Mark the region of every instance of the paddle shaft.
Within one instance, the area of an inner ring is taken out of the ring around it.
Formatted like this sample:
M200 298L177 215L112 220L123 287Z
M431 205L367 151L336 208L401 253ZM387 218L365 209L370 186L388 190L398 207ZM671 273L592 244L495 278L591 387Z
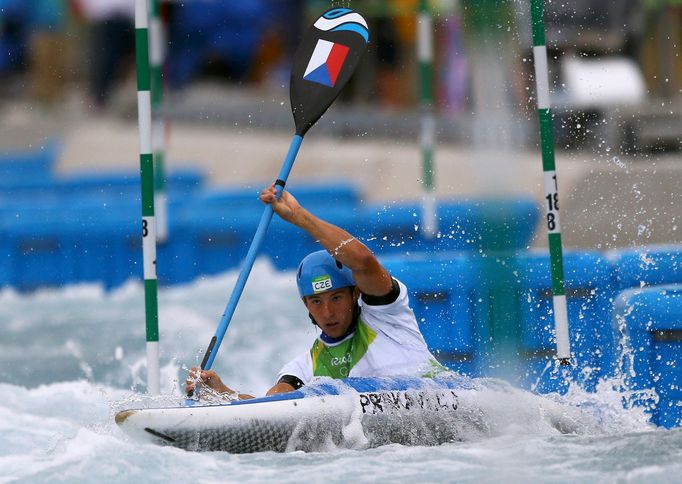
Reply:
M269 203L264 210L257 229L249 249L240 273L216 332L211 341L204 356L201 366L203 371L211 368L235 310L263 241L273 215L273 206ZM278 199L280 197L285 185L303 140L303 135L296 134L293 138L287 155L275 184Z
M305 134L316 123L337 97L357 66L367 47L369 33L366 22L362 16L346 8L332 8L324 13L307 31L294 57L291 76L290 91L291 106L296 128L289 150L275 185L277 199L281 195ZM201 369L206 370L211 368L242 293L273 215L273 206L269 203L265 208L237 281L215 334L211 341L201 364Z

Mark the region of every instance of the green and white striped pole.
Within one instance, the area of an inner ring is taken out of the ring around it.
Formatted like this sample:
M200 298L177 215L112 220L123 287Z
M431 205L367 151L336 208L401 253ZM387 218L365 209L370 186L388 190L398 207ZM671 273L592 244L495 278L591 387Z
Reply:
M156 225L154 213L154 172L152 147L150 75L148 32L148 0L136 0L135 7L137 84L138 88L138 118L140 142L140 160L141 182L143 261L145 301L147 366L148 390L149 394L160 394L159 340L156 262Z
M420 0L418 20L417 52L419 67L420 102L422 111L421 124L421 148L424 192L423 197L422 230L425 237L432 238L437 234L436 198L434 187L434 170L433 165L436 123L434 114L433 91L433 23L428 0Z
M558 189L554 149L553 126L550 102L548 65L545 41L544 8L544 0L531 0L534 61L543 167L546 205L546 221L548 233L552 281L553 303L556 334L557 356L561 364L570 364L570 347L567 306L565 292L565 280L564 276Z
M165 137L166 123L161 111L163 100L163 66L165 59L165 33L161 15L161 0L151 0L151 15L149 21L150 58L151 78L151 95L153 122L152 146L154 157L155 189L154 195L155 201L155 211L157 226L156 238L159 243L165 242L168 238L168 203L166 191L165 168Z

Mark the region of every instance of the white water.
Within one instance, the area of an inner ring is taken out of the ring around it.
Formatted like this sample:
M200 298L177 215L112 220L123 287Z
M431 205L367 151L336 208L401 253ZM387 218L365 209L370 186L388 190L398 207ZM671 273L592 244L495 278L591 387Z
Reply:
M194 453L132 441L119 431L112 418L122 408L166 402L180 395L178 380L185 377L181 367L198 363L223 311L236 273L160 292L162 396L154 399L144 396L144 326L142 285L133 282L109 295L93 285L22 295L6 290L0 294L0 466L0 482L260 482L267 479L279 482L404 481L411 479L430 482L652 482L678 482L682 471L682 430L666 431L650 427L641 411L622 409L619 396L607 383L593 396L575 388L565 397L541 397L501 384L476 396L487 432L472 431L463 442L433 447L405 447L394 445L368 450L327 449L313 453L231 455L224 453ZM281 364L308 348L316 333L296 295L293 273L280 274L260 261L255 267L214 366L229 384L243 392L261 394L268 388ZM569 425L576 433L565 435L557 432L555 424Z

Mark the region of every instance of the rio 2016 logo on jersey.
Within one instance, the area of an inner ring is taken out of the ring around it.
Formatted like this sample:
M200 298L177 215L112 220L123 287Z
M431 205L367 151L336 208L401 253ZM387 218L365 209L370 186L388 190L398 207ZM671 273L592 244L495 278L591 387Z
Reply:
M349 51L349 47L341 44L319 39L304 74L304 79L313 82L333 88L335 85Z
M331 278L329 275L325 275L312 279L312 287L315 294L327 291L333 288Z

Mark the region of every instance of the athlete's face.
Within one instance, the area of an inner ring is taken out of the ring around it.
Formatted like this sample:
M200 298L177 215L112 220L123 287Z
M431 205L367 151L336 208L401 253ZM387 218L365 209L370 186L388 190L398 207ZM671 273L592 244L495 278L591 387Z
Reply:
M352 325L353 309L359 293L358 289L346 288L326 292L310 296L304 297L304 304L319 326L324 333L331 337L336 338L343 336Z

